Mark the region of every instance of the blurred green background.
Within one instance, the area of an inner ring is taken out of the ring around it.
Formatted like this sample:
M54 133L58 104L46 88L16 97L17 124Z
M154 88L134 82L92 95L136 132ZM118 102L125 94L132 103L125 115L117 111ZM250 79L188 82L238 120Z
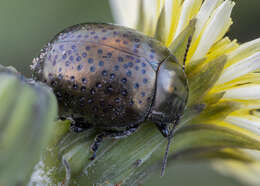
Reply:
M40 0L0 0L0 64L8 65L12 65L25 75L30 76L29 66L32 60L39 52L42 47L58 32L64 28L71 25L83 22L113 22L112 16L110 10L108 0ZM196 186L213 186L217 185L228 186L243 186L230 178L221 176L210 169L206 163L198 163L194 164L179 164L167 169L167 173L165 177L159 178L158 173L144 185L164 185L187 186L191 185ZM237 4L234 9L232 15L234 23L228 35L232 38L238 38L239 43L251 40L260 36L260 26L259 22L260 14L260 0L236 0Z

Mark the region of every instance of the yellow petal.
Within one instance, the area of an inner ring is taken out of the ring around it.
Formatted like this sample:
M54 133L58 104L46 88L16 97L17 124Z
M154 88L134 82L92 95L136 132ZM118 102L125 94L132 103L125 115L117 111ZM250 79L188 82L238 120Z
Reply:
M197 13L198 12L202 2L202 0L191 0L187 1L184 1L181 10L182 8L178 24L174 38L176 38L183 30L188 24L189 22Z
M225 29L226 31L227 25L230 25L230 17L232 9L233 8L235 4L229 0L227 0L218 7L209 20L204 31L201 34L201 36L196 48L194 51L194 55L192 56L191 60L197 60L204 57L207 53L211 47L219 38L222 33L223 33ZM193 44L196 46L196 43Z
M233 64L238 62L250 56L251 56L257 52L259 52L260 50L260 38L254 40L243 44L238 48L234 51L229 54L228 57L228 61L225 67L226 68Z
M238 77L257 70L260 69L260 62L259 64L260 58L260 52L256 52L258 53L255 53L251 56L240 61L224 69L223 73L220 77L217 84L221 84L232 80Z

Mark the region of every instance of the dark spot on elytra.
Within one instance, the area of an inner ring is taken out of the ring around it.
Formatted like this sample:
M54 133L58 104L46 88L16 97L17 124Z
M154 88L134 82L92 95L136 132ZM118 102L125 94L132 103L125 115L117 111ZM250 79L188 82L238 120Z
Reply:
M127 90L124 90L120 93L124 96L127 96L128 94Z
M76 89L78 88L78 85L77 84L73 84L73 88Z
M119 69L119 65L115 65L114 68L115 71L118 71Z
M62 58L64 61L67 57L67 54L63 54Z
M88 61L89 64L92 64L94 62L93 58L89 58Z
M79 61L77 62L81 61L81 57L79 56L77 56L76 61Z
M71 76L70 79L72 81L76 80L75 79L75 76Z
M105 70L103 70L102 73L103 76L107 76L107 71Z
M98 54L102 54L103 52L103 50L102 49L98 49L97 52Z
M88 83L87 82L86 78L82 78L82 83L84 84Z
M76 49L76 45L72 45L71 47L74 51Z
M69 59L71 61L75 60L74 59L74 56L70 56Z
M119 55L118 60L119 62L123 62L124 61L123 57L120 57Z
M86 101L90 104L93 103L93 99L91 98L90 98Z
M120 98L115 98L115 102L118 103L120 103Z
M83 58L87 57L87 53L85 52L83 52L82 55Z
M104 66L104 61L99 61L99 66Z
M80 71L83 67L83 65L81 64L77 66L77 70Z
M122 77L121 82L125 84L127 82L127 78L123 78Z
M114 79L115 78L115 74L113 73L111 74L110 75L110 79Z
M108 85L106 88L107 93L111 93L113 90L113 89L112 85Z
M102 85L99 81L97 84L96 82L96 87L99 88L103 87L102 86Z
M92 88L90 91L90 94L93 95L96 93L95 89Z
M112 57L112 53L110 52L108 52L107 55L108 57Z
M91 66L90 69L91 72L95 72L95 66Z
M63 79L63 75L61 74L59 74L58 77L59 80L62 80Z
M133 63L132 62L128 62L128 65L131 69L133 67Z
M81 92L86 92L86 87L84 86L81 87Z
M65 62L66 67L68 67L70 64L70 62L68 61Z
M139 88L139 84L137 83L135 83L134 88L138 89Z
M131 77L132 73L133 72L129 71L125 74L129 77Z

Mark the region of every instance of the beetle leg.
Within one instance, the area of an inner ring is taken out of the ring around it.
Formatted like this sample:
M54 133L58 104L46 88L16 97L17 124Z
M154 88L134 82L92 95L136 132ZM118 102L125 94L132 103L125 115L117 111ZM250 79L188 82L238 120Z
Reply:
M77 119L73 119L71 122L70 128L71 130L72 131L76 133L79 133L89 129L93 127L91 124L87 123L81 118L75 118Z
M97 135L92 145L91 146L91 150L94 152L91 158L90 159L90 160L94 160L96 156L96 153L100 144L103 140L103 138L107 137L112 138L118 139L121 138L126 137L130 135L136 131L138 127L138 125L135 126L127 128L125 131L105 131Z

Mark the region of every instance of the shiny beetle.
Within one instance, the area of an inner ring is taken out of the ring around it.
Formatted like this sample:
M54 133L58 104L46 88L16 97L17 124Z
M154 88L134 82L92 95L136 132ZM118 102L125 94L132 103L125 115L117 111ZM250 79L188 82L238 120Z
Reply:
M42 81L52 87L57 97L59 104L59 113L61 118L70 118L74 121L71 126L72 130L76 132L80 132L88 128L93 127L100 129L101 133L96 138L92 146L94 153L92 159L94 159L98 146L104 137L109 137L118 138L127 136L136 131L139 125L145 121L149 121L155 124L164 137L170 136L170 126L177 124L179 117L183 114L188 95L188 89L186 77L182 67L166 47L158 41L132 29L120 26L109 24L96 24L88 23L86 24L79 24L68 28L60 33L42 50L40 55L34 61L32 67L34 74L34 79Z

